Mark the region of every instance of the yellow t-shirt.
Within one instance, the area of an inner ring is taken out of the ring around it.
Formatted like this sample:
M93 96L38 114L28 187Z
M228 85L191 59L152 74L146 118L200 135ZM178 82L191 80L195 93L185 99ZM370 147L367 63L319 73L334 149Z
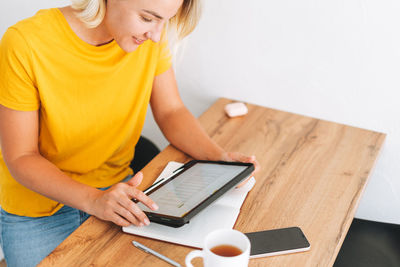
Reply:
M134 148L140 136L149 102L154 77L171 68L171 56L166 42L157 43L147 40L133 52L129 53L124 52L115 41L98 47L90 45L79 38L72 30L59 9L40 10L36 15L18 23L7 30L0 43L0 104L11 109L23 111L39 110L39 148L41 154L72 178L82 183L95 187L111 186L133 172L128 166L134 154ZM53 215L62 205L28 189L17 182L10 174L0 154L0 205L6 211L18 215L35 217Z

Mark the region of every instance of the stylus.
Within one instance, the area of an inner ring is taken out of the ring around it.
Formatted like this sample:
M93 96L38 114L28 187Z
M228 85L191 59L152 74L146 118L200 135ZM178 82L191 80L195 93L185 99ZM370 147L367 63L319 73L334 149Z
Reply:
M132 241L133 245L139 249L145 252L155 256L159 258L176 267L180 267L182 266L178 263L163 255L151 249L136 241Z
M190 161L187 163L186 163L180 167L173 171L173 174L177 174L175 173L184 169L187 168L188 164L189 165L193 163Z
M146 194L154 188L163 182L169 179L173 176L175 175L184 169L183 167L185 166L185 165L181 167L173 171L173 172L169 177L163 178L162 178L158 181L142 192Z
M167 179L163 178L161 179L155 183L145 190L142 192L146 194L155 187Z

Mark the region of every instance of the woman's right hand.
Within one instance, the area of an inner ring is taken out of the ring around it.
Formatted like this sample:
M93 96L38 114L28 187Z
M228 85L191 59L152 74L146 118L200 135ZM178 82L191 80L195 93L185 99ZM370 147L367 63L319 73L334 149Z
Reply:
M111 221L120 226L128 226L132 224L139 226L149 225L150 221L145 214L132 199L136 199L144 204L152 210L158 210L158 205L141 191L136 188L141 182L143 178L143 174L139 171L135 176L126 183L119 183L104 191L98 190L92 200L89 213L103 220Z

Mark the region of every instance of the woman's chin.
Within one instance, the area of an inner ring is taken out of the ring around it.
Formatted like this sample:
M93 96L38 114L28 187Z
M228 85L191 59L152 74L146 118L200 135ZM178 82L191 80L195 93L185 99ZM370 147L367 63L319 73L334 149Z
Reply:
M135 43L131 41L132 42L118 42L116 39L117 44L119 45L121 49L128 53L135 51L135 50L140 46Z

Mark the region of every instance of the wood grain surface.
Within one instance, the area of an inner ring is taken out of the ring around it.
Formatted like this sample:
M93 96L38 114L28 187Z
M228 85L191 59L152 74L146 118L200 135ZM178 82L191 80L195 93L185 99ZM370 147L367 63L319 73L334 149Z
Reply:
M224 114L224 106L233 101L221 98L215 103L198 119L212 138L227 151L239 151L246 154L256 156L262 168L256 176L257 182L243 204L240 214L234 228L243 232L247 232L295 226L300 226L311 244L311 251L287 255L262 258L250 260L249 266L332 266L352 221L355 211L382 146L385 138L385 134L267 108L248 104L249 113L243 117L229 118ZM184 265L185 256L193 249L191 248L145 238L123 233L120 227L100 220L92 216L46 258L42 262L39 266L171 266L157 258L139 250L131 244L131 240L136 240ZM170 160L185 162L191 158L169 146L143 169L145 179L139 188L143 189L149 187ZM201 260L194 260L195 266L201 266Z

